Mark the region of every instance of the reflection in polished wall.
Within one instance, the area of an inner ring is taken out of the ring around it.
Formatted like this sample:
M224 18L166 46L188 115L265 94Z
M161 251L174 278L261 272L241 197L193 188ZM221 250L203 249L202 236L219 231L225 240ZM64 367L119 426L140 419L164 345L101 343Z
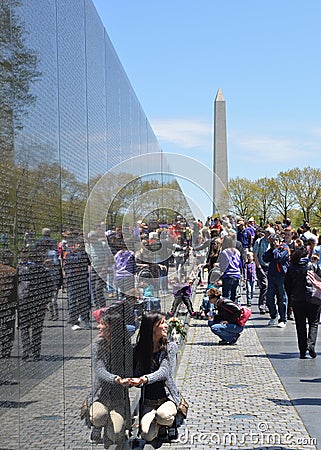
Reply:
M91 316L92 309L109 305L105 297L106 285L92 273L88 284L88 263L86 250L98 251L104 237L97 228L98 243L84 242L81 234L84 211L89 194L99 178L116 165L132 157L160 151L156 138L96 11L91 0L0 0L1 35L0 118L1 175L0 196L1 205L0 224L0 319L1 323L0 412L1 427L0 448L20 449L51 448L91 448L89 432L79 418L79 411L83 398L90 392L94 374L90 349L98 334ZM112 349L127 368L132 366L127 346ZM120 315L124 325L134 306L122 304L116 315ZM164 176L158 182L174 183L171 176Z

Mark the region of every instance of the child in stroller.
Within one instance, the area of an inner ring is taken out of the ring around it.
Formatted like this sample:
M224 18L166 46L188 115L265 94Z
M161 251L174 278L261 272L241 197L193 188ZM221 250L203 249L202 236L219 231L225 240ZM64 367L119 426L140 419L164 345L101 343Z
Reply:
M202 300L202 302L200 308L200 316L201 320L203 318L207 319L213 316L214 314L214 307L212 303L210 303L207 293L206 292Z
M192 289L193 280L189 280L179 284L178 276L173 279L173 293L174 299L170 310L167 315L171 317L175 315L182 301L186 306L188 311L191 316L195 315L191 301Z
M209 296L208 298L207 292L209 289L214 287L218 289L220 288L222 284L221 279L221 275L219 267L215 264L213 268L210 271L208 275L208 284L200 307L200 311L199 315L201 319L203 318L207 319L214 315L214 310L215 308L213 304L209 301Z

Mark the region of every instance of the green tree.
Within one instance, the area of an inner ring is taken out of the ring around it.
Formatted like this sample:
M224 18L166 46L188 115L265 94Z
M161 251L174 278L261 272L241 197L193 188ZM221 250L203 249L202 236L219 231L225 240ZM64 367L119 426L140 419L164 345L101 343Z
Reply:
M2 211L0 222L0 228L2 232L9 232L14 238L14 246L16 247L18 243L19 224L17 214L17 185L20 181L18 172L15 166L16 158L14 151L14 135L16 131L23 128L23 118L35 100L35 96L31 94L31 84L40 77L40 73L37 69L38 59L37 54L25 45L24 34L24 27L15 11L20 2L16 0L1 0L0 6L0 105L0 147L2 163L0 183L0 203Z
M248 217L254 214L258 211L257 196L257 188L256 183L250 181L245 178L237 178L229 180L227 189L230 200L230 213L238 215L242 217Z
M302 169L296 168L289 170L288 174L289 176L289 181L291 185L291 189L302 212L305 220L310 221L313 215L317 210L318 205L320 201L321 191L321 170L312 168L308 166L308 167Z
M273 188L274 188L274 184L273 179L265 177L257 180L255 184L257 189L255 189L257 204L259 209L258 210L262 218L264 223L268 220L267 219L271 214L273 210L272 204L275 196Z
M278 213L282 215L283 219L286 219L290 210L294 208L297 204L297 200L294 192L292 188L291 175L290 171L285 172L280 172L275 179L271 179L271 189L274 194L272 200L273 206Z

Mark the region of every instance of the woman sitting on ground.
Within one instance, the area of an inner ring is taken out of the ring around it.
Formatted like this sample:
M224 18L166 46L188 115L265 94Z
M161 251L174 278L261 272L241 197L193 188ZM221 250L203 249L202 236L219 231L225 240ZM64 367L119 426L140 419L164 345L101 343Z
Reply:
M142 387L142 393L140 401L140 417L141 437L148 442L152 441L163 431L163 427L175 427L175 419L177 412L177 406L180 402L181 398L174 380L174 373L176 362L177 343L167 341L167 334L168 326L165 319L165 314L159 313L147 313L143 316L140 328L137 345L134 351L134 375L136 378L129 379L130 385Z

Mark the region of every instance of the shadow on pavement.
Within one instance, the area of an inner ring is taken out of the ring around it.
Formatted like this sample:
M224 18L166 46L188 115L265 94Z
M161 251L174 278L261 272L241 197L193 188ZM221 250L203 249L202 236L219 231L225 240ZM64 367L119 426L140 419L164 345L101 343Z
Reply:
M36 403L38 402L36 401L28 401L24 402L14 401L7 401L3 400L5 401L0 401L0 407L3 408L25 408L31 404Z
M298 354L297 352L295 353L287 353L269 354L259 354L243 355L248 358L253 358L253 357L257 358L257 357L273 359L278 359L282 360L287 359L298 359Z
M306 379L302 379L298 380L301 382L312 383L319 383L321 382L321 378L315 378L314 379L310 379L310 380Z
M292 402L293 405L312 405L321 406L321 399L319 398L301 398L297 399L293 399Z

